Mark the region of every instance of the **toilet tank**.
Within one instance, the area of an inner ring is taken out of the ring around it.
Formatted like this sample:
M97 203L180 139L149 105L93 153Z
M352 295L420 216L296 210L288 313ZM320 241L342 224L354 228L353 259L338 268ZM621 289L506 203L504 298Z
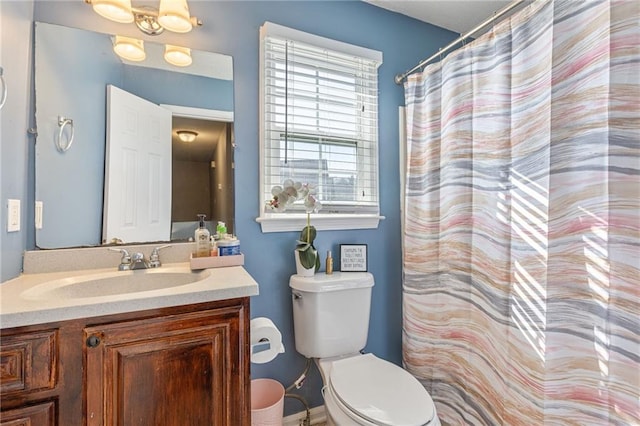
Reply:
M319 273L311 277L292 276L289 283L292 291L293 314L296 351L309 358L323 358L356 353L365 347L367 339L371 300L371 292L374 282L372 274L365 272L336 272L330 275Z

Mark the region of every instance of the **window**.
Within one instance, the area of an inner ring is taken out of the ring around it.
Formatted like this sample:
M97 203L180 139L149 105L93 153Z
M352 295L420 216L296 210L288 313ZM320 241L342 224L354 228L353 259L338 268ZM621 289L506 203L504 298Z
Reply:
M315 188L315 194L322 204L322 211L313 215L313 224L319 229L351 229L376 228L380 219L378 187L378 68L382 62L382 53L313 35L266 22L261 29L260 97L261 107L260 116L261 168L260 172L261 211L258 219L264 232L300 230L306 221L305 209L301 202L283 212L275 213L266 205L272 196L271 188L289 179L309 184Z

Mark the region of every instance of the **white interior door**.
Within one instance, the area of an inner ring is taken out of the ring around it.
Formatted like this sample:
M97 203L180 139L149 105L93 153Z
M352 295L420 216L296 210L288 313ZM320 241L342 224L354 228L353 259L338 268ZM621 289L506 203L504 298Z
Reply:
M157 241L166 241L170 240L171 216L171 148L172 116L171 112L159 106L109 84L107 88L107 120L105 174L105 188L103 230L103 242L108 243L117 238L125 243Z

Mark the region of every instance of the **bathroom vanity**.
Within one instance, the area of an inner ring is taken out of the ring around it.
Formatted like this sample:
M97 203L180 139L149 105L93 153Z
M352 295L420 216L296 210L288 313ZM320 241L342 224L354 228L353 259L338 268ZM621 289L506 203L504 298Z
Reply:
M0 365L1 425L27 424L38 425L77 425L138 424L161 425L249 425L249 306L248 297L228 300L61 322L2 330Z
M26 274L0 285L0 425L102 425L125 424L170 425L250 425L250 394L249 297L258 293L257 284L241 266L208 270L196 274L196 281L175 286L158 285L148 290L102 296L95 293L65 296L59 289L73 285L83 285L90 289L102 280L112 285L112 269ZM175 271L184 268L184 274L190 274L187 264L168 265L166 271ZM149 272L130 271L145 279ZM169 272L162 272L157 280L166 280Z

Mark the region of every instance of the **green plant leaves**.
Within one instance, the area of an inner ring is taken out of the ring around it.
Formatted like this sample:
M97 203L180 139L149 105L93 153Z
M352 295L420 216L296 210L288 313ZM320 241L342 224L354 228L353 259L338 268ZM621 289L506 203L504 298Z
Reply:
M318 270L320 266L319 258L317 255L317 250L310 244L306 243L302 241L298 241L296 248L299 254L300 262L305 269L310 269L315 267L316 270Z
M300 235L300 239L297 242L296 249L299 253L300 262L305 269L310 269L315 267L315 271L318 271L320 267L320 259L313 244L317 234L315 227L308 225L303 228Z
M300 236L300 240L304 242L306 242L310 244L313 244L317 234L316 229L314 226L305 226L302 230Z

